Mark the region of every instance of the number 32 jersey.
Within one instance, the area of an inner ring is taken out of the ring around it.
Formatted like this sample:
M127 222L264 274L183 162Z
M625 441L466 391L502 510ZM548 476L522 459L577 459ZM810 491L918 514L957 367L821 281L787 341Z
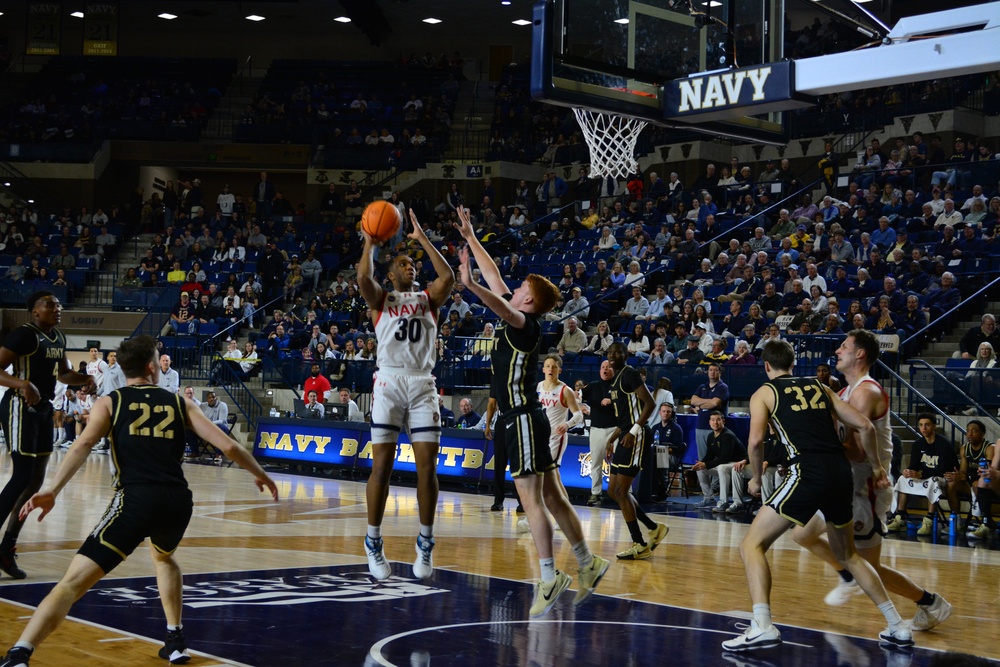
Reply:
M434 365L434 347L437 329L437 313L430 307L427 291L405 292L392 291L385 294L380 310L376 313L375 330L378 344L377 361L379 370L425 374L430 374Z

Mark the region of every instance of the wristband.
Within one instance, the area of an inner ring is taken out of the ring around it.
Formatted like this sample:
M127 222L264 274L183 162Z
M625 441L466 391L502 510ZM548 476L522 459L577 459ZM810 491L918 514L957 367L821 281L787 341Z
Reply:
M571 428L583 422L584 418L582 412L576 412L566 423L567 428Z
M637 423L632 426L629 432L635 437L639 437L642 431L642 426Z

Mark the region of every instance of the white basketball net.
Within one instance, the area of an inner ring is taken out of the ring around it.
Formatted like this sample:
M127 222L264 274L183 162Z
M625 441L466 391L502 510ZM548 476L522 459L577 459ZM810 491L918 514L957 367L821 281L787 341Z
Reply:
M573 108L574 113L583 132L585 140L590 151L591 163L591 176L602 177L610 175L623 179L638 170L638 163L634 156L636 141L648 122L637 118L613 115L582 108Z

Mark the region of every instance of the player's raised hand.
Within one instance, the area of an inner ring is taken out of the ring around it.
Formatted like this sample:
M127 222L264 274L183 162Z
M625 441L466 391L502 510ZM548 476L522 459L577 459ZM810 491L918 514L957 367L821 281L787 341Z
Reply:
M38 518L39 522L43 520L48 513L52 510L55 504L55 494L47 492L38 492L31 497L22 507L19 513L19 517L23 522L34 509L42 509L41 513Z
M467 241L474 238L474 230L471 221L471 211L463 206L459 206L456 210L460 222L453 225Z
M407 235L407 238L420 242L419 241L426 236L423 230L416 215L412 209L408 209L409 217L413 227L413 231Z
M365 251L369 251L373 248L381 246L381 243L377 241L366 231L363 228L361 232L364 242L364 247Z
M459 257L459 280L465 285L470 285L475 282L472 275L469 246L463 246L459 251L458 255Z

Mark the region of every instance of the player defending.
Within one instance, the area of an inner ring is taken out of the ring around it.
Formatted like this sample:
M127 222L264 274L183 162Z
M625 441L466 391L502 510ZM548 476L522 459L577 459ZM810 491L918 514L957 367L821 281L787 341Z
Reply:
M61 581L45 597L0 667L26 667L35 648L61 624L73 604L124 560L148 537L159 591L167 622L167 639L158 656L178 665L190 661L181 623L182 601L182 575L173 555L182 538L192 514L192 495L183 474L181 462L185 446L185 428L190 428L252 474L259 489L267 488L277 501L277 490L273 481L240 445L214 426L191 401L157 387L159 368L155 339L143 335L121 343L119 359L127 378L127 386L97 400L88 424L67 453L51 485L27 500L20 514L24 518L35 509L41 509L40 522L54 507L57 495L84 464L93 446L104 436L111 438L114 495L103 517L80 548Z
M941 595L929 592L914 583L907 575L884 564L880 561L882 541L886 528L882 521L891 505L893 490L876 488L869 483L873 471L867 462L854 460L851 465L854 483L853 499L854 539L858 551L875 569L888 591L910 599L919 606L910 628L917 631L928 630L947 619L953 607ZM887 461L891 459L892 450L889 399L881 385L870 376L869 371L879 356L878 341L870 331L858 329L850 332L837 351L837 370L843 373L848 385L840 391L840 399L847 402L872 422L876 431L876 441L880 459ZM845 570L831 550L829 542L823 537L823 518L817 515L804 526L794 528L792 538L836 569L843 580L825 599L827 604L837 605L845 603L854 591L861 592L850 572ZM852 442L851 449L857 450Z
M616 555L619 560L641 560L650 558L652 552L665 537L669 529L665 524L656 523L644 513L631 491L632 483L642 469L651 440L650 430L646 425L655 405L654 401L637 371L626 363L627 348L621 343L614 343L608 348L607 357L614 374L611 384L610 395L617 415L618 425L609 438L606 447L606 456L611 459L608 493L619 504L633 543L630 548ZM643 539L640 522L649 530L648 542Z
M413 566L414 577L427 580L433 573L433 526L438 494L436 467L441 428L435 379L432 375L438 309L449 299L455 278L453 270L425 235L414 213L409 211L414 230L407 237L419 242L432 263L438 277L423 291L412 291L417 274L413 260L408 255L397 255L386 270L393 289L387 292L374 277L372 257L376 243L366 233L357 275L360 292L375 315L375 328L379 353L373 391L371 426L373 449L373 470L366 487L368 523L365 545L371 575L381 581L391 576L391 568L385 557L381 530L399 434L405 424L408 430L416 465L420 530L416 543L417 557Z
M792 377L791 372L795 359L794 350L787 341L774 340L764 346L763 359L768 381L752 395L750 403L751 420L748 451L753 476L748 485L753 496L760 496L764 439L770 422L789 453L788 471L781 486L766 500L740 547L753 608L753 619L748 629L737 638L721 642L727 651L740 651L778 646L781 642L781 632L772 624L770 605L771 574L765 553L776 539L794 525L806 525L819 510L826 520L830 546L837 559L848 569L886 618L889 627L879 634L880 643L892 647L913 646L911 631L899 615L872 566L857 553L854 546L852 506L852 473L835 421L856 432L872 470L872 479L874 487L889 489L889 480L879 458L874 427L868 419L814 378Z
M74 371L65 354L65 337L57 327L61 319L62 305L51 291L38 291L30 295L26 303L31 319L8 334L0 350L0 385L8 388L0 402L0 418L7 446L11 453L12 475L0 494L0 521L8 517L7 528L0 543L0 570L15 579L23 579L28 575L15 563L16 543L24 522L19 516L21 507L27 499L41 488L50 456L53 450L53 402L57 380L62 383L62 395L68 385L82 385L88 394L96 390L93 378ZM4 370L12 365L16 368L13 376Z
M553 308L559 295L558 289L543 277L531 273L511 294L492 258L475 236L468 210L459 206L457 227L469 246L460 251L460 279L489 308L506 323L495 334L497 343L491 356L499 415L496 428L504 430L510 453L511 474L526 514L534 543L540 560L541 582L537 585L530 611L532 618L547 613L571 583L571 577L555 569L553 554L553 531L545 510L547 506L570 542L579 566L579 589L573 604L579 604L587 599L607 570L608 561L591 553L582 533L579 521L561 486L552 453L546 445L550 439L550 426L539 399L537 373L541 335L540 317ZM488 285L480 285L472 273L470 248Z

